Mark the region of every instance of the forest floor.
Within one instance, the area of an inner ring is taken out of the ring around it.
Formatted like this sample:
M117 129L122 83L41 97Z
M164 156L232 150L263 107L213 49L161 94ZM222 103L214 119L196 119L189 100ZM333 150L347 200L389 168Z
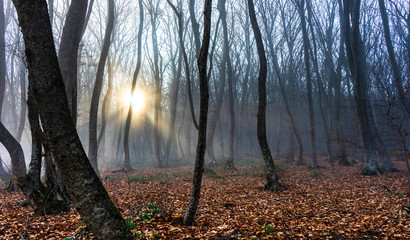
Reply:
M194 226L185 227L181 224L183 215L188 203L192 180L192 167L183 167L162 169L148 168L140 168L130 174L106 172L102 174L104 183L113 201L121 211L136 239L305 239L410 239L410 213L405 212L403 205L410 203L410 190L409 177L404 162L394 162L399 171L379 176L363 176L359 175L360 163L350 167L335 166L333 170L327 162L319 161L322 168L313 170L305 166L297 166L293 164L277 163L278 172L283 189L278 192L263 191L264 179L262 160L248 158L247 162L252 164L251 167L239 166L237 171L227 171L221 167L215 169L217 175L204 175L200 203ZM21 207L17 204L25 199L21 192L11 193L0 191L0 239L93 239L92 235L81 221L81 217L75 210L55 216L34 217L31 207Z

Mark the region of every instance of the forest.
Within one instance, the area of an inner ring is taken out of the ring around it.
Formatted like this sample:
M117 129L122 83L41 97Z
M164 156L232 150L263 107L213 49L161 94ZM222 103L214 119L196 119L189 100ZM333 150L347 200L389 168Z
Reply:
M336 239L409 239L410 233L410 2L403 0L248 0L244 1L208 0L0 0L0 239Z

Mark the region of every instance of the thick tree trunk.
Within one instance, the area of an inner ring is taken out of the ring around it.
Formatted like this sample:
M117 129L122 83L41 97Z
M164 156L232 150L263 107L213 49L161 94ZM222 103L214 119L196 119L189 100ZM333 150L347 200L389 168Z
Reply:
M76 126L77 119L77 62L79 45L82 37L82 33L88 0L72 0L65 21L59 49L58 58L61 71L65 84L67 97L73 121ZM50 15L50 20L52 23L52 15ZM49 11L52 12L52 6ZM53 4L52 0L49 4Z
M46 164L46 172L45 177L47 184L46 188L41 181L42 150L42 141L40 133L41 131L38 112L38 109L31 86L29 83L28 98L27 102L28 104L28 117L30 126L32 141L32 146L31 159L28 172L25 176L16 178L15 181L26 197L30 205L33 209L35 216L41 216L58 214L63 211L69 211L70 207L70 201L67 196L67 201L58 199L57 194L58 190L55 186L54 181L50 181L48 173L53 165ZM59 192L61 196L65 196L64 192ZM49 153L49 154L51 158L51 153Z
M114 0L108 0L108 19L106 27L104 39L100 57L97 70L95 83L92 96L90 109L89 126L89 158L92 165L97 174L99 174L97 158L98 153L97 138L98 116L99 101L101 93L103 82L103 78L106 61L108 54L111 41L111 33L113 29L114 25Z
M258 53L259 57L260 66L258 80L258 102L257 125L257 134L258 140L265 164L266 183L264 189L270 191L275 191L279 190L280 186L278 182L278 177L276 173L275 165L269 147L266 136L266 118L265 114L266 110L266 88L267 66L267 62L261 34L257 21L254 6L253 0L248 0L249 15L253 30L257 46Z
M204 25L202 45L197 62L199 71L200 99L200 113L199 120L198 137L195 161L195 165L193 183L188 208L184 216L183 223L185 225L193 225L194 219L199 202L201 188L202 176L204 169L204 158L206 147L206 135L208 111L208 102L209 98L207 72L207 60L210 41L211 21L212 0L205 0L204 7Z
M132 239L132 235L120 213L110 199L108 194L89 162L73 124L65 92L64 82L58 65L47 8L46 0L13 0L18 14L20 26L22 30L26 48L26 54L30 79L33 85L33 91L38 104L42 127L44 131L46 141L52 152L64 182L76 208L87 226L98 239Z
M363 44L361 38L359 29L360 11L360 0L355 1L347 0L343 0L344 10L344 33L346 49L350 70L353 78L354 86L354 101L355 99L356 110L359 121L363 144L366 161L361 173L364 175L376 175L380 174L380 169L377 160L377 155L376 136L372 125L369 99L366 85L368 80L368 77L366 71L366 60L364 55Z
M139 26L137 40L138 47L137 54L137 61L136 68L133 75L133 79L131 89L131 96L135 93L137 81L139 74L141 66L142 42L142 35L144 16L144 12L142 0L139 0L139 8L140 12L139 17ZM132 171L132 168L130 162L129 139L129 135L131 122L133 111L132 105L130 104L127 115L124 132L124 152L125 156L124 163L124 167L125 171Z

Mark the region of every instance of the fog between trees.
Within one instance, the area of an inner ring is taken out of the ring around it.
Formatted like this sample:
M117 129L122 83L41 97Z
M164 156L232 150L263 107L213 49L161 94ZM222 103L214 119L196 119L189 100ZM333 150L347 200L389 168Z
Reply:
M111 34L107 59L104 69L98 111L97 131L98 143L98 164L101 170L124 168L124 130L129 103L124 96L129 94L137 60L137 51L141 50L141 68L136 81L136 87L145 94L144 105L133 113L129 133L129 150L131 167L144 166L168 166L193 164L195 150L200 97L198 68L196 64L202 35L203 18L202 1L197 2L192 9L192 2L178 1L169 3L161 1L143 1L143 27L139 30L140 10L137 1L115 1L113 30ZM354 75L349 68L349 56L343 39L341 19L346 16L341 1L284 1L255 1L255 8L267 59L266 108L266 134L272 155L276 158L283 157L288 161L310 162L310 156L325 155L335 164L351 164L350 157L363 159L366 146L362 139L359 115L356 111ZM259 62L255 38L251 27L246 4L233 1L213 1L211 36L207 72L210 98L209 105L206 164L210 166L214 164L234 166L236 161L248 156L261 156L256 133L257 119ZM386 39L378 1L363 1L357 14L360 48L364 56L359 60L366 72L363 82L367 113L374 123L371 131L377 131L378 149L382 144L391 158L403 158L408 148L408 92L410 67L409 58L409 4L405 1L385 1L390 41L398 74L394 72ZM23 147L27 165L30 159L31 143L28 120L24 117L26 113L27 75L22 37L18 27L17 16L11 1L4 1L5 49L5 87L2 114L2 122ZM90 1L92 5L78 50L76 86L77 112L75 116L76 126L84 148L88 150L90 106L108 19L107 1ZM70 1L49 1L53 32L57 53L61 54L60 44ZM2 147L3 168L10 169L9 155ZM141 30L141 46L137 44L137 33Z

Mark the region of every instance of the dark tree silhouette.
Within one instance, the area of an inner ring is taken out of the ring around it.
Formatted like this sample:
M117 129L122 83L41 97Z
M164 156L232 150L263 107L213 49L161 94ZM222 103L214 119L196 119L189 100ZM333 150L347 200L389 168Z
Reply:
M267 67L267 61L263 44L262 36L257 22L254 6L253 0L248 0L249 15L257 46L258 53L260 66L258 78L258 102L257 125L257 135L260 148L261 149L265 165L266 183L264 189L270 191L274 191L279 190L280 186L278 182L278 177L276 173L275 165L269 147L267 140L266 133L266 89Z
M207 128L208 106L209 97L207 73L207 62L210 39L211 21L211 14L212 0L206 0L204 4L204 24L202 44L197 63L199 71L200 99L200 109L198 135L198 139L196 151L194 175L189 204L183 220L184 225L193 225L194 219L199 202L201 188L202 176L204 169L204 158L206 147L206 132Z
M26 48L26 55L30 79L35 97L38 104L42 127L44 131L45 139L52 152L64 182L76 208L87 226L98 239L132 239L132 235L120 213L113 203L97 175L93 169L84 151L72 120L65 92L64 82L58 64L49 17L47 10L47 4L45 0L12 0L16 8Z

